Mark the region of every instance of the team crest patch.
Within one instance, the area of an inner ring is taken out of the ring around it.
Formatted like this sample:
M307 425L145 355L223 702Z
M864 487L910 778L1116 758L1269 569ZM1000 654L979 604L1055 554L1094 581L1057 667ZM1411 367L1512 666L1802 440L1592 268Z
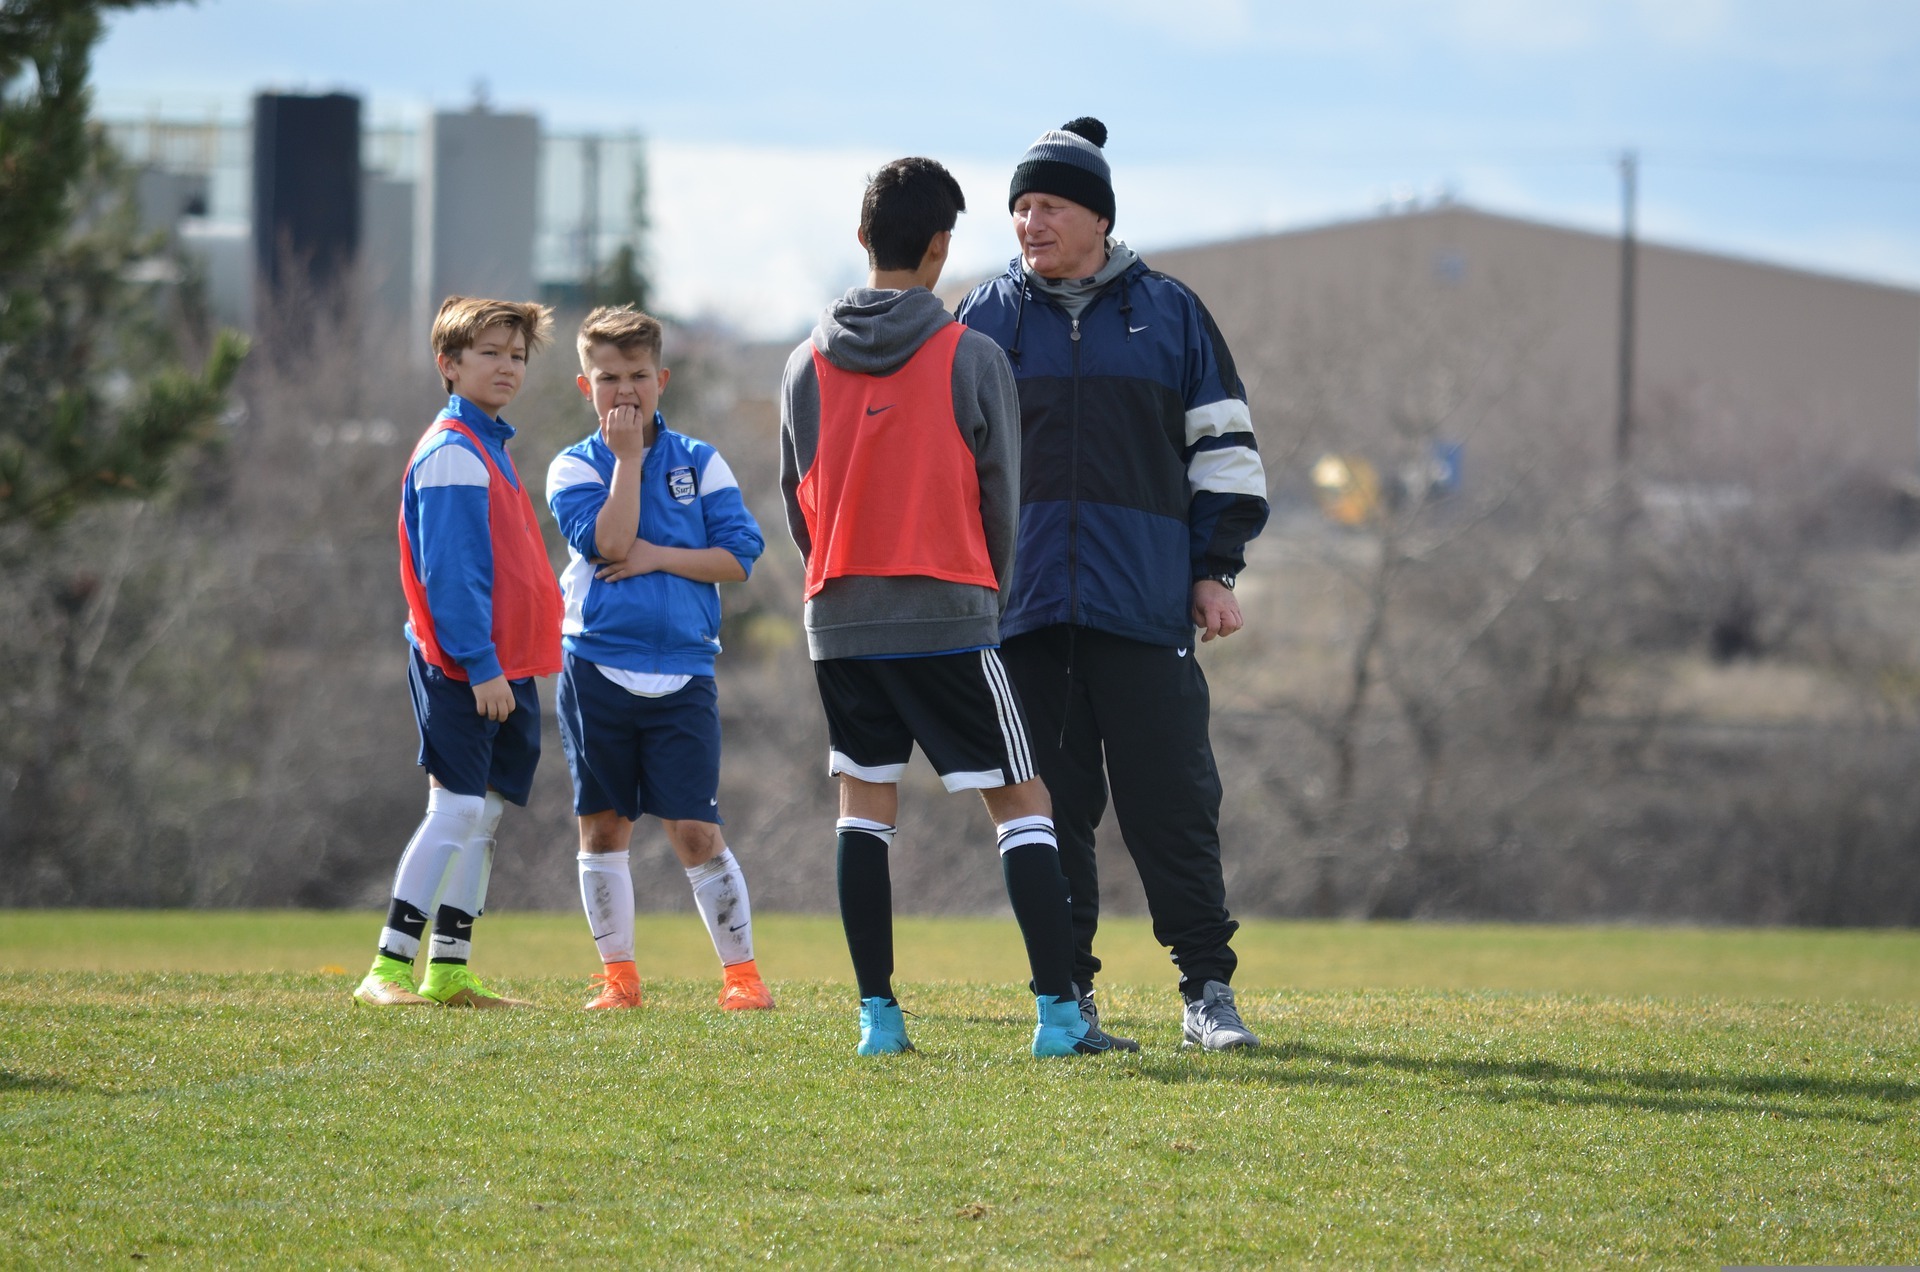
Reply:
M693 467L683 466L669 470L668 477L669 492L674 499L683 505L692 503L696 493Z

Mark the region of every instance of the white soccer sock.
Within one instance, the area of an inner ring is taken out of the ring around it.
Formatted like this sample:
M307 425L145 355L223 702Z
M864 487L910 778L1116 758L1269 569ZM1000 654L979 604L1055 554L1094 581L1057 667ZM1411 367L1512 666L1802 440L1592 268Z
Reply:
M412 907L423 916L430 916L450 864L469 839L484 813L485 801L480 797L460 795L437 786L430 788L427 813L409 841L397 867L391 897ZM400 957L411 958L418 954L420 935L397 931L389 925L381 933L380 948Z
M505 801L498 792L489 791L485 797L481 813L447 876L440 902L477 918L483 913L496 844L497 829L505 808Z
M707 926L722 967L749 961L754 958L749 897L743 873L730 850L724 849L707 863L685 869L698 908Z
M630 962L634 959L635 906L628 850L612 853L579 853L577 858L582 899L590 930L603 963Z
M482 911L493 859L496 830L505 805L503 798L489 790L482 803L482 811L466 841L450 865L437 909L430 944L430 956L433 961L469 962L471 955L472 924Z

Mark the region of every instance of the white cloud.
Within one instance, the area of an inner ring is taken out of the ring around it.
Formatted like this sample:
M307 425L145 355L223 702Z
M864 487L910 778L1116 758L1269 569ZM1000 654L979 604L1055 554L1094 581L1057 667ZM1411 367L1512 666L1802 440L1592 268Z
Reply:
M865 279L865 257L856 240L860 200L868 174L897 155L876 150L690 144L656 141L649 145L651 252L661 308L681 316L718 318L755 337L784 337L805 329L828 301ZM1012 255L1012 242L1003 211L1007 170L1001 165L949 163L975 209L958 226L950 272L953 278L990 272Z
M652 256L660 307L680 316L717 318L753 336L782 339L805 329L828 301L865 278L865 260L855 238L859 200L868 174L895 155L878 151L655 142L649 144ZM1115 174L1119 236L1142 250L1188 245L1366 213L1368 205L1351 175L1314 181L1270 166L1139 165ZM1003 269L1016 250L1005 202L1008 162L948 161L969 198L970 210L957 227L947 281L986 276Z

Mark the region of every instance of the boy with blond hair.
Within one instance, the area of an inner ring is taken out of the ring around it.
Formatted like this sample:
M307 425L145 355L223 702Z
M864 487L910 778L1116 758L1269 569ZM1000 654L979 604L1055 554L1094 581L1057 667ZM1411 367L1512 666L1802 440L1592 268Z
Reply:
M404 476L398 529L401 578L408 604L411 696L430 785L427 812L401 857L374 964L353 995L368 1006L448 1005L488 1009L522 1005L485 987L468 968L473 924L483 910L498 825L506 801L525 806L540 751L540 710L533 679L559 671L561 600L531 504L505 446L516 430L499 416L521 389L528 357L548 342L551 312L539 304L452 296L443 303L431 329L431 347L449 400L415 447ZM416 987L412 970L431 913L433 930L427 976Z
M639 1007L643 998L635 961L634 898L628 851L635 823L645 813L658 817L687 878L724 970L719 1005L726 1010L770 1009L774 1004L755 964L748 893L742 870L722 838L718 796L720 731L713 663L720 648L718 583L744 581L765 545L729 467L713 446L668 429L657 407L671 374L661 363L662 329L658 320L624 305L595 309L579 329L580 387L599 419L597 430L556 456L550 467L546 498L571 552L561 585L565 596L564 665L557 695L563 746L573 779L580 840L578 863L583 906L604 967L590 1010Z

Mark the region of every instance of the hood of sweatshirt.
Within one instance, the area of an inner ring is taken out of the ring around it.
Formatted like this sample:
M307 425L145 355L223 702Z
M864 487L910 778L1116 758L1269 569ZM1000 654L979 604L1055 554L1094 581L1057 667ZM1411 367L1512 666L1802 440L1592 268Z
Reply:
M1051 280L1025 270L1023 261L1017 258L1015 264L1023 270L1025 278L1036 288L1059 303L1071 313L1077 316L1097 296L1139 260L1137 253L1122 241L1110 238L1107 243L1108 257L1104 264L1092 275L1086 278Z
M861 374L884 374L902 365L934 334L954 320L932 292L918 287L903 291L855 287L826 309L812 334L812 345L839 369Z

